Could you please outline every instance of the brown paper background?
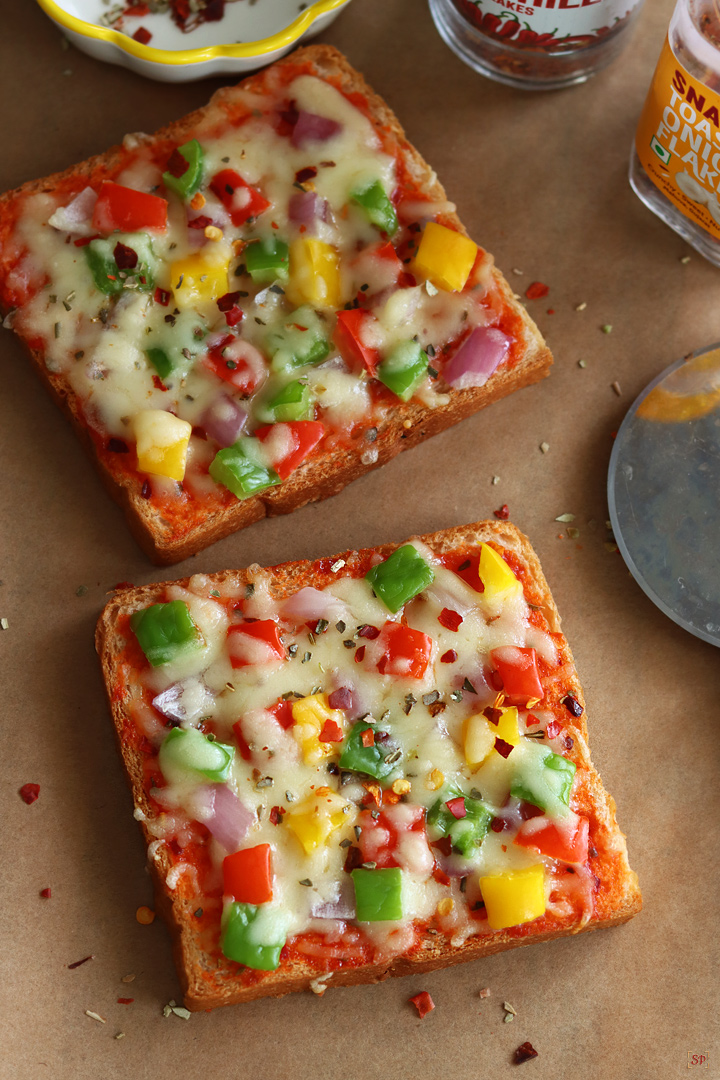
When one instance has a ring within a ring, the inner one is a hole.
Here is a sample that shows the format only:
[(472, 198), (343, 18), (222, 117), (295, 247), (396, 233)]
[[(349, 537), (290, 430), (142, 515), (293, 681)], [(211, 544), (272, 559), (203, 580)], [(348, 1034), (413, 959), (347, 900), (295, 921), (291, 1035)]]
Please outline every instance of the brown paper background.
[[(162, 1005), (180, 995), (165, 927), (138, 925), (134, 910), (153, 901), (142, 846), (116, 752), (93, 645), (93, 627), (110, 587), (121, 580), (143, 583), (169, 576), (143, 558), (64, 421), (37, 381), (13, 336), (1, 334), (0, 613), (10, 624), (0, 638), (2, 685), (2, 784), (0, 964), (1, 1080), (205, 1080), (315, 1080), (397, 1078), (483, 1080), (512, 1073), (511, 1051), (528, 1038), (541, 1055), (522, 1067), (537, 1080), (573, 1077), (624, 1080), (687, 1075), (688, 1052), (710, 1054), (706, 1075), (720, 1076), (717, 961), (719, 652), (676, 627), (639, 591), (618, 555), (605, 551), (606, 477), (613, 432), (642, 387), (675, 358), (720, 339), (719, 273), (686, 246), (634, 198), (625, 178), (632, 135), (672, 9), (670, 0), (649, 1), (627, 50), (611, 68), (579, 88), (534, 95), (491, 84), (463, 65), (442, 43), (421, 0), (355, 0), (323, 37), (341, 48), (398, 113), (411, 139), (434, 165), (472, 235), (489, 248), (520, 293), (535, 279), (551, 286), (548, 299), (527, 302), (557, 357), (551, 378), (492, 407), (363, 479), (332, 500), (252, 527), (171, 570), (170, 575), (321, 555), (488, 517), (504, 502), (537, 549), (564, 620), (588, 701), (592, 755), (612, 795), (646, 899), (644, 913), (623, 928), (527, 948), (419, 978), (263, 1001), (184, 1019), (162, 1017)], [(150, 131), (202, 104), (220, 80), (169, 87), (62, 48), (58, 32), (35, 4), (4, 1), (0, 54), (0, 190), (69, 166), (135, 130)], [(431, 991), (437, 1009), (421, 1023), (406, 999), (423, 988)], [(556, 515), (574, 512), (580, 540), (564, 539)], [(41, 783), (40, 799), (28, 808), (16, 792), (25, 781)], [(518, 1010), (514, 1023), (502, 1024), (504, 1000)], [(96, 958), (74, 971), (66, 965), (89, 954)], [(87, 1008), (107, 1018), (105, 1026), (83, 1015)]]

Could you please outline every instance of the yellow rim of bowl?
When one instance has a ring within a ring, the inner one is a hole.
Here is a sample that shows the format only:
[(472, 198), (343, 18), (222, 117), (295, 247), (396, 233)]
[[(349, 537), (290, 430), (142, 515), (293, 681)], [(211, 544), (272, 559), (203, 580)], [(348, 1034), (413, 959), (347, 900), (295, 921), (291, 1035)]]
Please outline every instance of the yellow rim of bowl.
[(244, 44), (224, 44), (202, 48), (182, 50), (160, 49), (141, 44), (130, 37), (115, 30), (90, 23), (66, 12), (53, 0), (36, 0), (47, 15), (65, 29), (89, 38), (113, 44), (128, 54), (147, 61), (174, 66), (180, 66), (220, 58), (232, 58), (247, 59), (264, 55), (292, 44), (321, 16), (345, 4), (348, 0), (318, 0), (282, 30), (266, 38)]

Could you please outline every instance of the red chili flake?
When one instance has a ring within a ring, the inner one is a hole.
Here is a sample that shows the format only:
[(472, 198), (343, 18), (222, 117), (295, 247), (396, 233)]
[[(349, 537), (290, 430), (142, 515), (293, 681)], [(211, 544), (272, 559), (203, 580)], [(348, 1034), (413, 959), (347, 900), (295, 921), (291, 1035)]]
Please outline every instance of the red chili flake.
[(523, 821), (531, 819), (538, 816), (542, 816), (544, 812), (542, 809), (527, 801), (521, 800), (519, 807), (519, 812), (520, 816)]
[(442, 663), (454, 663), (457, 659), (458, 655), (456, 651), (451, 649), (441, 655), (440, 659)]
[(111, 437), (108, 441), (107, 448), (109, 452), (124, 454), (129, 452), (129, 448), (127, 444), (124, 440), (115, 437)]
[(533, 282), (528, 287), (524, 295), (529, 299), (535, 299), (542, 298), (548, 295), (550, 287), (540, 282)]
[(438, 622), (444, 627), (453, 632), (457, 632), (460, 626), (464, 621), (462, 616), (456, 611), (444, 607), (438, 617)]
[(40, 788), (40, 784), (27, 783), (19, 789), (19, 793), (24, 802), (29, 805), (35, 802), (39, 796)]
[(375, 733), (372, 728), (368, 728), (361, 733), (361, 737), (362, 745), (367, 748), (371, 747), (375, 745)]
[(367, 624), (362, 626), (358, 630), (358, 637), (360, 637), (372, 640), (376, 639), (380, 635), (380, 630), (372, 625)]
[(409, 1002), (414, 1005), (417, 1010), (420, 1019), (424, 1018), (428, 1012), (432, 1011), (435, 1007), (433, 1000), (428, 992), (424, 991), (410, 998)]
[(452, 840), (450, 836), (445, 836), (434, 842), (430, 845), (435, 848), (448, 858), (452, 853)]
[(131, 37), (140, 44), (147, 45), (152, 38), (152, 34), (144, 27), (139, 27)]
[(192, 427), (192, 435), (197, 438), (203, 441), (207, 441), (207, 434), (205, 430), (201, 427), (196, 425)]
[(150, 498), (152, 493), (151, 488), (150, 482), (146, 479), (143, 483), (141, 490), (141, 496), (146, 499)]
[(188, 227), (194, 229), (203, 230), (208, 226), (213, 224), (212, 219), (205, 215), (200, 215), (192, 219), (188, 220)]
[(319, 741), (326, 743), (337, 743), (342, 741), (343, 737), (342, 729), (334, 720), (327, 719), (319, 735)]
[(168, 306), (171, 298), (171, 294), (170, 292), (159, 287), (156, 287), (154, 294), (154, 298), (155, 302), (163, 306)]
[(39, 894), (41, 898), (50, 899), (52, 894), (50, 886), (42, 889)]
[[(448, 886), (451, 884), (451, 880), (448, 874), (447, 874), (436, 865), (432, 872), (432, 876), (435, 881), (444, 886)], [(450, 844), (450, 850), (447, 854), (451, 854), (452, 848)], [(444, 839), (449, 839), (449, 837)]]
[(497, 726), (502, 716), (502, 710), (488, 706), (483, 711), (484, 717), (493, 725)]
[(236, 306), (225, 312), (226, 324), (230, 327), (234, 327), (240, 323), (244, 317), (244, 313), (240, 307)]
[(135, 999), (131, 998), (118, 998), (117, 1001), (118, 1004), (127, 1005), (133, 1003)]
[(551, 308), (547, 309), (547, 314), (550, 315), (554, 315), (555, 313), (555, 309)]
[(495, 738), (494, 748), (503, 758), (507, 759), (514, 748), (513, 745), (498, 737)]
[(563, 740), (563, 744), (566, 750), (572, 749), (574, 745), (574, 739), (568, 735), (566, 735)]
[(509, 508), (507, 504), (503, 504), (501, 507), (493, 512), (495, 517), (500, 520), (508, 520), (509, 516)]
[(285, 809), (279, 806), (275, 806), (271, 808), (269, 819), (272, 825), (279, 825), (282, 821), (283, 816), (286, 812)]
[(228, 311), (234, 306), (235, 306), (240, 296), (240, 291), (229, 293), (227, 293), (216, 300), (217, 307), (222, 312)]
[(318, 169), (314, 166), (308, 166), (297, 171), (295, 175), (295, 183), (302, 184), (312, 179), (317, 175)]
[(511, 827), (508, 819), (500, 817), (494, 817), (491, 823), (491, 828), (493, 832), (499, 833)]
[(166, 391), (167, 387), (165, 385), (162, 381), (159, 375), (155, 374), (152, 377), (153, 384), (156, 389), (162, 391)]
[(67, 965), (68, 969), (72, 970), (77, 968), (81, 966), (87, 962), (94, 959), (94, 955), (91, 954), (78, 961), (72, 963)]
[(366, 646), (362, 646), (356, 650), (354, 657), (355, 663), (360, 663), (364, 659)]
[(113, 257), (119, 270), (134, 269), (138, 263), (138, 256), (136, 251), (130, 247), (118, 242), (113, 251)]
[(562, 729), (561, 725), (556, 719), (552, 719), (546, 726), (546, 734), (548, 738), (554, 738), (558, 736)]
[(513, 1058), (513, 1063), (520, 1064), (538, 1056), (538, 1052), (533, 1047), (529, 1041), (522, 1044), (515, 1050)]
[(573, 695), (569, 694), (562, 699), (562, 704), (564, 704), (570, 714), (577, 718), (583, 715), (584, 709)]
[(276, 230), (279, 230), (279, 225), (273, 221), (272, 223), (271, 221), (271, 227)]
[(328, 695), (328, 704), (330, 708), (344, 710), (352, 708), (353, 698), (351, 689), (346, 687), (340, 687)]
[(171, 175), (176, 178), (182, 177), (187, 171), (189, 167), (189, 163), (176, 147), (173, 151), (167, 163), (166, 170)]
[(352, 846), (347, 849), (347, 853), (343, 868), (345, 873), (349, 873), (353, 870), (361, 867), (364, 860), (360, 848), (356, 846)]
[(467, 813), (464, 796), (459, 796), (447, 801), (445, 804), (452, 815), (457, 819), (461, 819), (465, 817)]
[(529, 727), (539, 725), (540, 721), (532, 713), (528, 713), (526, 720), (526, 727)]

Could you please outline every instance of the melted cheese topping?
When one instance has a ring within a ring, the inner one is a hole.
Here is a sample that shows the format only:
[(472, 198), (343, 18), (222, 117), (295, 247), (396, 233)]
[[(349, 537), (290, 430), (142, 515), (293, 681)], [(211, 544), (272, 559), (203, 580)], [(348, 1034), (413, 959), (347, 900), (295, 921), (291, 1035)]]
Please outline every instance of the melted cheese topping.
[[(299, 75), (288, 86), (274, 87), (269, 77), (265, 93), (243, 92), (232, 100), (248, 109), (240, 122), (219, 127), (214, 111), (192, 132), (205, 153), (199, 210), (164, 188), (156, 144), (145, 136), (125, 141), (134, 156), (114, 181), (139, 191), (157, 193), (168, 201), (167, 229), (109, 235), (109, 253), (118, 241), (149, 258), (152, 285), (147, 292), (132, 270), (126, 271), (120, 296), (109, 296), (96, 288), (84, 245), (97, 232), (91, 225), (95, 190), (88, 188), (71, 199), (41, 192), (26, 199), (12, 239), (24, 253), (7, 280), (30, 294), (15, 317), (14, 327), (23, 337), (42, 342), (47, 370), (62, 378), (79, 400), (84, 418), (101, 440), (122, 439), (133, 447), (133, 418), (144, 410), (167, 410), (194, 426), (187, 457), (186, 488), (198, 500), (228, 494), (207, 472), (221, 446), (203, 427), (205, 412), (225, 395), (241, 401), (250, 414), (245, 436), (264, 422), (257, 408), (271, 372), (270, 340), (295, 306), (287, 298), (296, 292), (296, 282), (257, 285), (245, 271), (241, 246), (248, 240), (291, 242), (310, 237), (336, 253), (341, 307), (361, 306), (375, 317), (358, 332), (363, 345), (385, 357), (397, 344), (416, 339), (440, 372), (449, 354), (473, 327), (497, 321), (487, 289), (489, 260), (483, 255), (463, 292), (451, 293), (418, 284), (407, 273), (422, 224), (449, 209), (403, 197), (395, 158), (385, 153), (371, 120), (334, 87), (315, 76)], [(319, 366), (300, 366), (280, 379), (299, 378), (310, 388), (310, 417), (323, 422), (326, 439), (347, 439), (354, 426), (378, 424), (386, 402), (396, 399), (367, 372), (348, 365), (332, 342), (337, 312), (324, 306), (316, 314), (330, 353)], [(225, 169), (233, 169), (271, 204), (243, 225), (232, 225), (231, 212), (210, 188), (212, 178)], [(376, 182), (395, 203), (401, 226), (392, 240), (398, 257), (378, 254), (387, 238), (350, 196)], [(295, 146), (287, 133), (278, 133), (278, 116), (292, 102), (295, 109), (338, 124), (331, 138)], [(216, 303), (219, 293), (204, 295), (202, 282), (217, 271), (226, 282), (219, 292), (236, 293), (243, 320), (231, 328)], [(249, 368), (252, 380), (246, 388), (221, 380), (206, 362), (212, 348), (222, 348), (226, 364)], [(146, 497), (179, 501), (183, 488), (141, 473), (137, 479)], [(320, 211), (304, 225), (291, 218), (291, 201), (302, 189), (314, 194)], [(415, 399), (429, 409), (447, 403), (448, 396), (436, 392), (429, 374), (415, 388)], [(147, 353), (150, 348), (173, 354), (173, 369), (160, 378)], [(180, 271), (188, 259), (205, 260), (211, 268), (193, 284)], [(211, 231), (189, 227), (199, 214), (213, 223)], [(154, 286), (165, 291), (167, 303), (158, 298)], [(322, 455), (325, 442), (309, 453)], [(134, 458), (122, 461), (132, 472)]]
[[(547, 910), (558, 913), (580, 902), (587, 920), (593, 908), (587, 875), (557, 892), (556, 878), (566, 865), (512, 842), (524, 820), (523, 801), (510, 795), (513, 782), (530, 787), (548, 752), (564, 753), (558, 734), (537, 738), (553, 720), (553, 713), (540, 707), (518, 709), (518, 738), (506, 758), (493, 748), (478, 768), (468, 764), (463, 750), (467, 720), (502, 701), (490, 686), (491, 650), (508, 645), (537, 648), (552, 672), (559, 661), (552, 637), (531, 622), (528, 604), (520, 589), (501, 608), (444, 566), (420, 541), (413, 544), (433, 570), (434, 581), (400, 611), (392, 615), (364, 578), (340, 575), (326, 589), (304, 588), (282, 602), (272, 598), (269, 574), (254, 567), (249, 593), (228, 612), (228, 597), (238, 595), (231, 582), (219, 588), (199, 574), (186, 589), (169, 585), (166, 600), (184, 600), (201, 635), (199, 646), (165, 665), (141, 671), (143, 694), (155, 704), (141, 709), (167, 718), (168, 725), (199, 729), (236, 750), (226, 784), (252, 820), (240, 848), (271, 845), (274, 895), (252, 927), (255, 944), (289, 938), (306, 954), (331, 958), (333, 935), (351, 933), (341, 948), (370, 945), (377, 959), (386, 959), (413, 946), (419, 928), (434, 921), (456, 946), (472, 935), (489, 933), (478, 886), (479, 878), (544, 864)], [(359, 846), (361, 855), (355, 865), (394, 865), (402, 870), (402, 923), (356, 923), (337, 906), (348, 889), (347, 852)], [(164, 785), (150, 792), (164, 812), (148, 825), (155, 836), (165, 839), (185, 833), (193, 820), (212, 824), (203, 776), (174, 767), (165, 770)], [(440, 834), (425, 822), (429, 810), (459, 793), (482, 802), (493, 822), (481, 842), (463, 854), (432, 845)], [(353, 724), (363, 717), (387, 734), (389, 773), (380, 781), (337, 764)], [(431, 642), (430, 659), (422, 676), (382, 673), (388, 629), (402, 626), (426, 635)], [(307, 743), (321, 729), (299, 711), (285, 727), (273, 712), (281, 702), (302, 703), (304, 698), (324, 703), (327, 717), (339, 726), (343, 743)], [(525, 822), (525, 831), (537, 835), (552, 822), (569, 843), (580, 820), (561, 798), (550, 793), (544, 815)], [(289, 824), (294, 812), (328, 803), (332, 824), (318, 843), (308, 846)], [(263, 640), (229, 631), (233, 625), (252, 627), (257, 619), (276, 623), (286, 655), (280, 660)], [(137, 711), (134, 720), (157, 747), (168, 734)], [(218, 875), (229, 851), (211, 836), (208, 847)], [(328, 707), (327, 696), (342, 688), (352, 697), (349, 708)], [(455, 632), (438, 620), (449, 609), (463, 619)], [(177, 860), (166, 885), (173, 891), (180, 879)], [(326, 945), (309, 946), (306, 934), (320, 933)]]

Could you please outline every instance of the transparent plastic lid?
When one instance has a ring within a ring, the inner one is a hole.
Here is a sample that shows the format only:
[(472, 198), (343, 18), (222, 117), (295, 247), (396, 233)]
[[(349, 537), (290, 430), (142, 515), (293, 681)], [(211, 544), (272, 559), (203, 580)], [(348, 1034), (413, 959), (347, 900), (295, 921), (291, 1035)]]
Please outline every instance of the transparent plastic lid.
[(610, 462), (608, 484), (610, 518), (618, 546), (631, 573), (650, 599), (671, 619), (697, 637), (720, 646), (720, 344), (672, 364), (651, 382), (630, 408), (617, 435)]

